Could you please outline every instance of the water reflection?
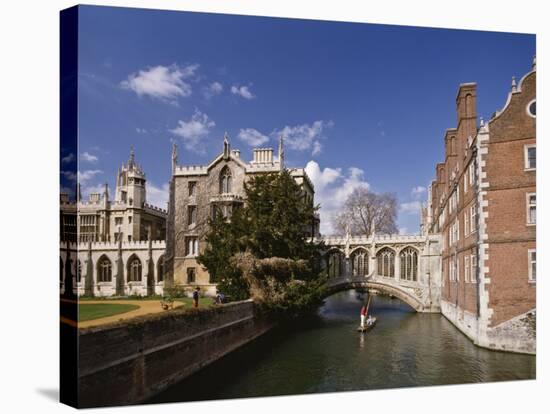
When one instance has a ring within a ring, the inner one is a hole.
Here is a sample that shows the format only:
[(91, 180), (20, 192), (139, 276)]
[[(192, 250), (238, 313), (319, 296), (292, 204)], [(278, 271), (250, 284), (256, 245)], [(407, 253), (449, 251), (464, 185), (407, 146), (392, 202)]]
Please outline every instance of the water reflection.
[(151, 402), (183, 401), (357, 390), (524, 379), (535, 378), (535, 357), (530, 356), (489, 351), (475, 346), (442, 316), (435, 314), (418, 314), (400, 300), (376, 295), (371, 302), (371, 313), (378, 318), (377, 325), (365, 335), (357, 332), (360, 308), (367, 296), (353, 290), (330, 296), (316, 314), (271, 332), (219, 361), (192, 377), (179, 383), (155, 398)]

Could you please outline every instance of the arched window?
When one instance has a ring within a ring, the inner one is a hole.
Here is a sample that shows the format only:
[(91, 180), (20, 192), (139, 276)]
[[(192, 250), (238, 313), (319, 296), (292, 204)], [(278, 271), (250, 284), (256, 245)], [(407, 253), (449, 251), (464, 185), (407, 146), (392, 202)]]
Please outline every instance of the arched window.
[(157, 262), (157, 282), (163, 282), (164, 280), (165, 264), (164, 255), (160, 257)]
[(352, 270), (352, 276), (367, 276), (369, 271), (368, 266), (369, 266), (368, 259), (368, 253), (362, 249), (358, 249), (353, 252), (351, 256)]
[(222, 169), (222, 170), (220, 174), (220, 193), (222, 194), (231, 193), (232, 191), (232, 178), (231, 171), (227, 166)]
[(112, 278), (112, 266), (111, 262), (106, 256), (102, 256), (98, 262), (97, 276), (98, 282), (111, 282)]
[(378, 252), (377, 256), (377, 260), (378, 274), (385, 277), (395, 277), (395, 254), (390, 248), (384, 248)]
[(340, 277), (344, 274), (345, 258), (343, 253), (339, 251), (331, 251), (328, 256), (328, 276), (331, 278), (336, 278)]
[(140, 260), (136, 256), (132, 256), (129, 260), (128, 265), (128, 282), (138, 282), (142, 280), (142, 265)]
[(77, 267), (76, 271), (77, 277), (77, 282), (80, 283), (81, 283), (82, 267), (82, 265), (80, 259), (78, 259), (77, 262)]
[(60, 282), (63, 283), (63, 276), (64, 264), (62, 259), (60, 256)]
[(400, 278), (404, 280), (417, 281), (418, 255), (416, 250), (410, 247), (407, 247), (401, 251), (400, 256)]

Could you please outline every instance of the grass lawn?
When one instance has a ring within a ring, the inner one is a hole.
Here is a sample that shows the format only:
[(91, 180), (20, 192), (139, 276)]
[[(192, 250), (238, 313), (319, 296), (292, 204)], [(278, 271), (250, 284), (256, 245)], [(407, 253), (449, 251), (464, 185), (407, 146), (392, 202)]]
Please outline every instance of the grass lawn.
[(128, 312), (140, 308), (136, 305), (126, 304), (116, 304), (112, 303), (98, 304), (85, 304), (79, 303), (79, 309), (78, 318), (79, 322), (87, 321), (114, 315)]
[[(137, 298), (133, 297), (112, 299), (107, 297), (79, 297), (78, 300), (80, 306), (84, 304), (88, 307), (87, 301), (105, 301), (105, 304), (109, 304), (109, 301), (114, 300), (122, 300), (129, 301), (127, 300), (135, 301), (135, 303), (139, 305), (140, 302), (147, 301), (155, 301), (160, 302), (163, 298), (160, 296), (152, 296), (148, 297)], [(199, 308), (203, 308), (211, 306), (213, 303), (213, 298), (209, 297), (201, 297), (199, 300)], [(193, 307), (193, 302), (192, 298), (186, 297), (182, 298), (174, 298), (174, 301), (177, 302), (183, 303), (186, 308), (190, 308)], [(116, 312), (117, 314), (122, 312)]]

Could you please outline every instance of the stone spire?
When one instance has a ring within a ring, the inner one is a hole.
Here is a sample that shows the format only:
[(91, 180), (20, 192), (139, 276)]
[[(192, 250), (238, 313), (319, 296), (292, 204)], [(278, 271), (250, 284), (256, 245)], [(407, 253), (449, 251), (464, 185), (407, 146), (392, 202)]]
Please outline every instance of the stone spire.
[(284, 139), (282, 133), (279, 139), (279, 159), (280, 169), (283, 170), (284, 168)]
[(109, 201), (108, 184), (109, 183), (104, 183), (104, 187), (103, 196), (105, 202)]
[(536, 70), (536, 55), (534, 55), (533, 58), (532, 66), (532, 70)]
[(178, 158), (177, 149), (177, 144), (174, 142), (172, 146), (172, 175), (175, 174), (176, 169), (177, 165), (177, 156)]
[(223, 155), (224, 159), (228, 159), (230, 155), (230, 147), (229, 138), (227, 132), (225, 132), (224, 137), (224, 146)]
[(512, 92), (516, 92), (517, 90), (517, 86), (515, 76), (512, 76), (512, 84), (511, 86)]
[(134, 146), (132, 145), (130, 150), (130, 154), (128, 164), (128, 168), (130, 169), (134, 166), (135, 162), (135, 155)]

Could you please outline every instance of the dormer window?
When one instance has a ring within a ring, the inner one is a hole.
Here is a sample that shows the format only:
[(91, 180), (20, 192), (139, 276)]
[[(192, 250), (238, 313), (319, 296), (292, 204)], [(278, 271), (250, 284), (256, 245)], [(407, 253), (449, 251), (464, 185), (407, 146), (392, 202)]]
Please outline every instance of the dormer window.
[(224, 167), (220, 174), (220, 193), (223, 194), (231, 193), (232, 191), (232, 178), (231, 171), (228, 167)]

